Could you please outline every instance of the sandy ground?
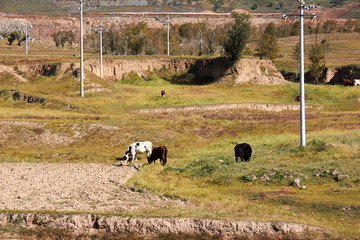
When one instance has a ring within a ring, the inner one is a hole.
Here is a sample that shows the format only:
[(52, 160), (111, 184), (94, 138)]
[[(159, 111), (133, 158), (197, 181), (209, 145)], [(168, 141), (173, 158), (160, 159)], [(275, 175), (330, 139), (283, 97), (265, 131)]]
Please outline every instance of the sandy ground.
[(137, 170), (131, 166), (122, 166), (93, 163), (0, 163), (0, 209), (23, 210), (44, 210), (100, 212), (119, 212), (141, 208), (152, 208), (163, 207), (168, 204), (184, 204), (179, 201), (153, 195), (144, 190), (136, 191), (122, 186)]

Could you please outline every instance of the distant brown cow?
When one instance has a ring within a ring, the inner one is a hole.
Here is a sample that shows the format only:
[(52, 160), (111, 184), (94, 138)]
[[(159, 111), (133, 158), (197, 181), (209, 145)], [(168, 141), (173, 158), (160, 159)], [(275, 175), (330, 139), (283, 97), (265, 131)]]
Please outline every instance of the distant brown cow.
[(156, 147), (152, 149), (152, 152), (149, 158), (148, 156), (147, 159), (149, 164), (156, 161), (158, 159), (160, 159), (160, 163), (164, 166), (166, 165), (167, 159), (167, 148), (164, 146), (159, 146), (161, 147)]
[(348, 79), (344, 79), (346, 78), (342, 79), (342, 82), (344, 86), (354, 86), (354, 82)]
[[(300, 95), (296, 96), (296, 98), (294, 100), (294, 102), (300, 102)], [(304, 99), (306, 99), (306, 96), (304, 96)]]
[(165, 90), (162, 90), (161, 93), (161, 95), (164, 99), (165, 97)]

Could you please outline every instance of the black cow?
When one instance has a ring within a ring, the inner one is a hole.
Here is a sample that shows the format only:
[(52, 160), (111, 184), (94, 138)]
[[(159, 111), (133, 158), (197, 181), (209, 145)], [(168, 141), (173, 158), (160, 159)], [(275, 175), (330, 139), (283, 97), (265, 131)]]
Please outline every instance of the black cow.
[(166, 165), (167, 159), (167, 153), (168, 151), (166, 147), (165, 146), (161, 146), (159, 147), (153, 148), (150, 157), (147, 157), (148, 161), (149, 164), (156, 161), (158, 159), (160, 159), (161, 164), (164, 166)]
[(249, 161), (252, 153), (252, 149), (250, 145), (247, 143), (240, 143), (242, 144), (237, 144), (234, 149), (235, 150), (235, 154), (236, 162), (238, 162), (238, 157), (242, 158), (241, 159), (241, 162), (245, 161)]

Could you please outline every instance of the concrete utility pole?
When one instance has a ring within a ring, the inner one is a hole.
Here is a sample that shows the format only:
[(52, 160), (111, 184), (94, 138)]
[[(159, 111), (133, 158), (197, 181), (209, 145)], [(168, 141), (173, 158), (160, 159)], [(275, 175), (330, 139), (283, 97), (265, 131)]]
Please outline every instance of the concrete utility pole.
[(83, 63), (83, 15), (82, 0), (80, 0), (80, 70), (81, 68), (80, 75), (80, 96), (83, 97), (84, 97), (84, 80)]
[(102, 26), (102, 22), (100, 19), (100, 78), (103, 78), (103, 67), (102, 54), (103, 56), (102, 49), (102, 30), (103, 24)]
[(28, 53), (28, 28), (26, 25), (25, 30), (26, 47), (26, 56)]
[[(305, 6), (305, 0), (298, 0), (300, 4), (300, 57), (300, 137), (301, 147), (307, 146), (306, 145), (305, 124), (305, 99), (304, 78), (304, 31), (303, 24), (304, 10), (308, 10), (315, 7), (315, 5), (311, 4), (307, 6)], [(285, 14), (284, 13), (283, 18), (283, 19), (287, 19), (289, 17)], [(311, 18), (315, 18), (317, 14), (313, 14), (312, 13)], [(306, 1), (310, 1), (312, 0), (308, 0)]]
[(169, 29), (170, 21), (168, 13), (167, 15), (167, 21), (166, 19), (167, 25), (167, 54), (169, 57), (170, 53), (170, 49), (169, 36)]
[(305, 93), (304, 84), (304, 36), (303, 21), (303, 17), (304, 7), (305, 3), (301, 0), (299, 0), (300, 2), (300, 121), (301, 127), (300, 125), (301, 137), (301, 146), (305, 146), (306, 145), (305, 124), (305, 102), (304, 91)]

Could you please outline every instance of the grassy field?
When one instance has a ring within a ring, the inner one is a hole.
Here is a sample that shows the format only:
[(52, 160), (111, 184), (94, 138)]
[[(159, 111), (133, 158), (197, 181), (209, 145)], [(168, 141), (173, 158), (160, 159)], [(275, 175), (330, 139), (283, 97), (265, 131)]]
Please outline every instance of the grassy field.
[[(175, 111), (167, 113), (139, 113), (138, 110), (149, 108), (212, 105), (228, 103), (296, 104), (291, 101), (299, 94), (299, 85), (295, 83), (262, 87), (249, 85), (242, 85), (237, 87), (215, 84), (197, 86), (171, 84), (154, 72), (149, 81), (130, 78), (125, 81), (107, 82), (87, 72), (85, 84), (94, 83), (112, 91), (92, 93), (85, 91), (85, 98), (79, 97), (79, 81), (71, 74), (57, 74), (51, 77), (24, 75), (30, 82), (20, 82), (9, 73), (3, 72), (0, 76), (0, 91), (12, 89), (46, 99), (46, 104), (15, 101), (6, 94), (0, 94), (0, 136), (7, 141), (0, 141), (1, 148), (0, 160), (8, 162), (91, 162), (114, 163), (121, 157), (129, 143), (136, 141), (151, 140), (154, 146), (166, 145), (169, 150), (168, 164), (165, 169), (159, 164), (145, 165), (126, 185), (140, 189), (145, 188), (153, 193), (191, 201), (194, 205), (190, 208), (171, 207), (148, 211), (131, 211), (123, 213), (136, 216), (187, 217), (295, 222), (317, 226), (329, 231), (325, 237), (355, 238), (360, 236), (360, 120), (360, 88), (354, 87), (315, 85), (306, 85), (307, 105), (319, 108), (307, 108), (306, 113), (307, 147), (300, 148), (299, 111), (284, 111), (278, 112), (244, 109), (227, 109), (212, 111)], [(73, 62), (78, 61), (71, 56), (76, 49), (56, 49), (50, 45), (47, 50), (30, 43), (30, 56), (13, 51), (21, 48), (7, 46), (3, 42), (0, 46), (1, 52), (0, 65), (16, 66), (23, 64)], [(233, 154), (235, 143), (248, 142), (253, 148), (253, 155), (249, 163), (235, 163)], [(49, 142), (41, 137), (43, 132), (50, 132), (54, 135), (73, 140), (70, 145), (62, 142)], [(289, 62), (288, 50), (291, 46), (292, 39), (284, 39), (284, 58), (276, 62), (281, 66)], [(339, 65), (339, 54), (334, 49), (328, 59), (329, 65)], [(295, 178), (300, 178), (305, 190), (289, 186)], [(86, 52), (85, 58), (98, 58), (94, 52)], [(165, 99), (159, 95), (162, 88), (168, 93)], [(343, 180), (337, 179), (338, 172), (348, 176)], [(359, 49), (356, 40), (348, 46)], [(360, 63), (356, 57), (351, 63)], [(11, 125), (12, 120), (21, 124)], [(69, 104), (77, 109), (68, 109)], [(340, 42), (340, 38), (330, 42)], [(99, 129), (99, 125), (108, 127)], [(141, 162), (147, 161), (143, 156)]]

